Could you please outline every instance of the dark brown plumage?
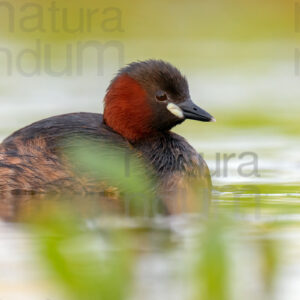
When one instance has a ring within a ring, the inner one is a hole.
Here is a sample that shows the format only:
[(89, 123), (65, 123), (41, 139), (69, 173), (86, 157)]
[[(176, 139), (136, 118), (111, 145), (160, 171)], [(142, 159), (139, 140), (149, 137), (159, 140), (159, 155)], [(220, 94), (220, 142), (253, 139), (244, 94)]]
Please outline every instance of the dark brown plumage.
[(196, 201), (194, 197), (199, 197), (199, 189), (205, 194), (205, 198), (209, 198), (211, 183), (209, 171), (205, 162), (199, 154), (180, 136), (169, 131), (174, 126), (189, 118), (205, 121), (211, 121), (212, 117), (191, 102), (186, 80), (177, 69), (170, 65), (161, 61), (148, 61), (132, 64), (121, 70), (111, 84), (106, 95), (104, 115), (89, 113), (75, 113), (52, 117), (32, 124), (16, 132), (4, 140), (0, 146), (0, 192), (27, 193), (35, 193), (51, 191), (62, 191), (69, 190), (76, 193), (97, 192), (104, 192), (108, 187), (90, 177), (76, 173), (65, 154), (70, 145), (69, 137), (83, 137), (92, 141), (99, 142), (107, 141), (119, 148), (127, 149), (144, 160), (153, 172), (157, 180), (157, 191), (170, 213), (177, 212), (181, 210), (177, 203), (185, 196), (188, 200), (183, 210), (191, 210)]

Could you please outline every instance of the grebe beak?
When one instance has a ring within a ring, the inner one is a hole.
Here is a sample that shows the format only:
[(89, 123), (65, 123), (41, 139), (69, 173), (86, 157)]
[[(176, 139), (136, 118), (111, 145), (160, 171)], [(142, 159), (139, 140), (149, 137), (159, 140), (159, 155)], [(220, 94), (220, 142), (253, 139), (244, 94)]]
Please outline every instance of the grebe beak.
[(207, 112), (195, 104), (193, 102), (191, 99), (189, 99), (181, 103), (177, 104), (181, 109), (183, 113), (184, 117), (184, 118), (189, 119), (201, 121), (206, 122), (216, 122), (215, 118), (212, 116)]

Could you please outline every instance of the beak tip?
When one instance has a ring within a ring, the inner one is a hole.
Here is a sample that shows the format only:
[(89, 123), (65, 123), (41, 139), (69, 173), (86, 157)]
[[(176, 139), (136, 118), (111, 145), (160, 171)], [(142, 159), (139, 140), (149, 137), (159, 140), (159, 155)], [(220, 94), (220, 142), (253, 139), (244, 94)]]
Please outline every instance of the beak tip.
[(213, 116), (209, 122), (216, 122), (216, 120)]

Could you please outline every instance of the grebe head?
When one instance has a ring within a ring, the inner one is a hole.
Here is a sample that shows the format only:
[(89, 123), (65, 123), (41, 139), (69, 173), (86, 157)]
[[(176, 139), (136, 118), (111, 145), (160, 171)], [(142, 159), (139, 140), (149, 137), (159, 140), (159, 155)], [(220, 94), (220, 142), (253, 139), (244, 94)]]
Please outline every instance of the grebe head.
[(135, 141), (156, 133), (160, 131), (165, 131), (169, 130), (176, 125), (181, 123), (186, 119), (190, 119), (207, 122), (215, 121), (211, 115), (193, 103), (190, 96), (188, 85), (186, 78), (181, 74), (179, 70), (170, 64), (159, 60), (148, 60), (141, 62), (136, 62), (132, 63), (120, 70), (109, 86), (104, 100), (105, 104), (104, 113), (104, 121), (107, 125), (130, 141)]

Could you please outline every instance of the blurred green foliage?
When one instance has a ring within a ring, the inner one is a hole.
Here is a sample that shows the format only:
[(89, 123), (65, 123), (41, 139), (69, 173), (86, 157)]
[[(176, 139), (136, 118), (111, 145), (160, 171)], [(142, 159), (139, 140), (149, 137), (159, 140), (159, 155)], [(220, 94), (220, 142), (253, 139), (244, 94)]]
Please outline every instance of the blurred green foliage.
[(43, 259), (44, 265), (54, 280), (62, 289), (69, 299), (75, 300), (98, 299), (120, 300), (127, 299), (130, 292), (132, 281), (132, 274), (133, 262), (131, 253), (127, 250), (126, 236), (119, 233), (108, 232), (101, 235), (98, 233), (87, 230), (83, 220), (70, 213), (70, 208), (64, 211), (63, 206), (60, 205), (53, 210), (50, 209), (43, 217), (36, 221), (34, 229), (40, 238), (38, 250)]
[[(32, 223), (34, 231), (38, 237), (38, 252), (42, 260), (42, 265), (48, 272), (53, 280), (61, 289), (66, 299), (76, 300), (87, 299), (125, 300), (131, 298), (135, 291), (136, 285), (133, 279), (137, 271), (137, 266), (144, 260), (144, 254), (149, 255), (153, 249), (162, 253), (171, 255), (177, 248), (176, 243), (170, 248), (166, 247), (166, 243), (161, 241), (157, 245), (158, 228), (146, 231), (129, 230), (125, 228), (116, 229), (112, 227), (88, 229), (87, 223), (77, 216), (71, 207), (60, 205), (48, 210)], [(238, 277), (246, 274), (253, 258), (253, 253), (257, 252), (257, 267), (252, 275), (251, 283), (262, 287), (261, 294), (257, 294), (257, 300), (273, 299), (274, 285), (280, 263), (279, 244), (266, 236), (274, 230), (274, 226), (259, 224), (255, 225), (242, 221), (234, 220), (231, 218), (215, 217), (194, 224), (200, 230), (200, 234), (193, 238), (193, 243), (180, 256), (180, 260), (175, 263), (184, 267), (185, 280), (192, 289), (191, 300), (221, 300), (232, 299), (248, 288), (233, 281), (233, 274)], [(239, 260), (235, 268), (233, 262), (243, 248), (248, 248), (243, 260)], [(160, 235), (160, 239), (169, 240), (172, 233)], [(164, 279), (155, 284), (164, 284)]]
[(77, 172), (85, 174), (94, 181), (103, 182), (104, 186), (116, 188), (116, 193), (124, 202), (124, 206), (128, 209), (128, 213), (130, 212), (134, 214), (149, 216), (158, 210), (159, 206), (157, 197), (155, 180), (150, 167), (146, 165), (138, 153), (130, 152), (126, 145), (124, 148), (120, 147), (116, 147), (109, 143), (96, 142), (80, 139), (73, 139), (71, 142), (72, 145), (66, 153), (69, 157)]
[(195, 275), (194, 279), (195, 281), (196, 295), (194, 296), (194, 300), (230, 300), (230, 288), (229, 284), (230, 280), (230, 261), (227, 252), (227, 241), (224, 235), (225, 233), (224, 229), (225, 223), (211, 220), (204, 229), (204, 233), (199, 240), (200, 245), (199, 260), (195, 268)]
[(281, 258), (278, 242), (273, 240), (269, 238), (264, 238), (258, 241), (260, 247), (261, 259), (261, 269), (263, 285), (265, 290), (266, 299), (274, 297), (274, 286), (276, 277), (280, 263), (280, 256)]

